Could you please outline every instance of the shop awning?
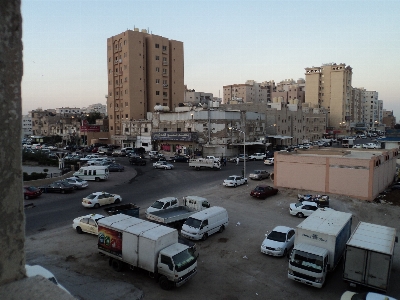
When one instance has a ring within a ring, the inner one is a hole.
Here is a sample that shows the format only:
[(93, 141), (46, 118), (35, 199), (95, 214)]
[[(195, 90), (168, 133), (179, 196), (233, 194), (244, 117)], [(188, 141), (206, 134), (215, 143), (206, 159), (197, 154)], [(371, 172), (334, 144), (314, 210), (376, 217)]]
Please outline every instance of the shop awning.
[(276, 135), (269, 135), (265, 137), (267, 138), (271, 138), (284, 140), (285, 139), (291, 139), (294, 137), (290, 136)]

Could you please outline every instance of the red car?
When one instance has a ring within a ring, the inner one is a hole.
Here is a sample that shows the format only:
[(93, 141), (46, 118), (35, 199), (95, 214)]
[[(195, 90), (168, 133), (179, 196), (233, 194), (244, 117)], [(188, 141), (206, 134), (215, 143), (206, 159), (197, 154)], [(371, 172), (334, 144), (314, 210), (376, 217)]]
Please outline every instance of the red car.
[(253, 197), (263, 199), (267, 198), (269, 196), (275, 195), (278, 193), (278, 189), (274, 188), (270, 186), (264, 185), (257, 185), (256, 188), (251, 191), (250, 195)]
[(24, 198), (25, 200), (32, 199), (30, 198), (35, 198), (39, 197), (42, 193), (42, 191), (38, 188), (31, 186), (25, 186), (24, 188), (23, 186)]

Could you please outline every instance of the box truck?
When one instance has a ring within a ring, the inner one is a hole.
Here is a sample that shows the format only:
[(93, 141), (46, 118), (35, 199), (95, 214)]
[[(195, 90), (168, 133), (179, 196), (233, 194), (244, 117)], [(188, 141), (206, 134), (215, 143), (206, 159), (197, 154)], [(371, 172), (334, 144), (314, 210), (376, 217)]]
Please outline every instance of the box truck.
[(306, 219), (297, 226), (296, 231), (294, 246), (290, 256), (288, 270), (288, 278), (314, 287), (321, 288), (325, 282), (327, 273), (334, 270), (338, 264), (344, 252), (347, 240), (349, 239), (351, 232), (352, 214), (338, 211), (319, 208)]
[(205, 158), (207, 159), (201, 158), (197, 158), (199, 159), (190, 159), (189, 162), (189, 167), (191, 167), (195, 169), (196, 170), (200, 170), (206, 168), (212, 169), (215, 170), (220, 170), (221, 168), (221, 162), (215, 158)]
[(397, 242), (396, 229), (384, 226), (362, 222), (360, 222), (351, 236), (346, 245), (344, 260), (343, 279), (353, 285), (362, 285), (386, 292), (389, 284), (391, 269), (393, 261), (395, 242)]
[(192, 252), (188, 246), (178, 242), (178, 230), (123, 214), (118, 214), (98, 220), (98, 251), (102, 254), (109, 256), (109, 263), (115, 271), (120, 271), (126, 266), (133, 268), (139, 268), (148, 271), (150, 275), (156, 279), (162, 288), (167, 290), (173, 287), (179, 287), (192, 278), (197, 272), (197, 258)]

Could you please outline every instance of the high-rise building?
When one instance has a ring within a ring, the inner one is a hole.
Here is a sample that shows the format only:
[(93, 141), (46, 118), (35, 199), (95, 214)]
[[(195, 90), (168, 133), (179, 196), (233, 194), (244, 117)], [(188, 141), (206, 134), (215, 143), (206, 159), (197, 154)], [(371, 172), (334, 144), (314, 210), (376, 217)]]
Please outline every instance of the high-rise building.
[(114, 140), (122, 140), (124, 134), (122, 130), (122, 120), (145, 120), (148, 112), (153, 112), (159, 109), (166, 111), (171, 110), (184, 101), (184, 55), (182, 42), (171, 40), (161, 36), (150, 34), (145, 30), (140, 31), (136, 28), (132, 30), (128, 30), (107, 39), (107, 58), (108, 80), (107, 108), (109, 120), (109, 127), (110, 135), (115, 137)]
[(352, 68), (344, 64), (328, 63), (318, 67), (305, 68), (306, 81), (305, 102), (311, 103), (313, 105), (318, 105), (327, 109), (329, 113), (328, 124), (329, 127), (338, 127), (345, 122), (349, 124), (351, 120), (352, 76)]

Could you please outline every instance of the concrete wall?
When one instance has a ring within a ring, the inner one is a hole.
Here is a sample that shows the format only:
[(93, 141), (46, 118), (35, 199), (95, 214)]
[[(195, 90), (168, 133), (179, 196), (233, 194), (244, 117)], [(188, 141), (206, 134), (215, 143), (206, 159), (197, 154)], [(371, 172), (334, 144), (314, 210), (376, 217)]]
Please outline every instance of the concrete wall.
[(398, 155), (398, 150), (378, 151), (342, 151), (338, 149), (337, 151), (299, 150), (295, 153), (287, 153), (275, 152), (274, 180), (274, 186), (314, 191), (320, 193), (329, 193), (346, 195), (363, 200), (372, 200), (376, 198), (378, 194), (388, 187), (393, 181), (396, 168), (396, 159)]
[(0, 226), (0, 235), (2, 239), (2, 245), (0, 253), (0, 285), (20, 279), (25, 276), (25, 260), (24, 256), (25, 228), (24, 218), (22, 188), (21, 144), (20, 140), (22, 128), (21, 87), (21, 81), (23, 72), (22, 57), (22, 20), (20, 10), (20, 1), (2, 1), (0, 7), (0, 30), (1, 34), (0, 45), (0, 101), (1, 105), (0, 114), (0, 166), (0, 189), (2, 193), (0, 204), (1, 221)]

